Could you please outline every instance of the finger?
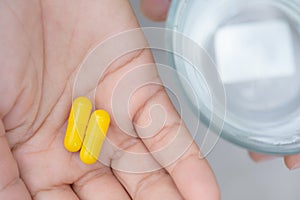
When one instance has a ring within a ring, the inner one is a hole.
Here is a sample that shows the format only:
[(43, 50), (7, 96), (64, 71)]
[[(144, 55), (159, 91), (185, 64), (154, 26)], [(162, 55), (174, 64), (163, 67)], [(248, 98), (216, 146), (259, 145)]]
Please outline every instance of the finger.
[(70, 186), (71, 185), (61, 185), (63, 186), (58, 186), (51, 188), (43, 190), (38, 191), (34, 194), (33, 198), (37, 200), (41, 199), (44, 200), (61, 199), (75, 200), (79, 200), (79, 199)]
[(251, 159), (256, 162), (260, 162), (269, 160), (277, 158), (276, 156), (272, 156), (263, 154), (256, 153), (254, 152), (250, 152), (248, 153)]
[(170, 6), (171, 0), (141, 0), (140, 9), (143, 14), (147, 17), (153, 20), (157, 21), (161, 21), (165, 20)]
[(114, 170), (114, 172), (119, 179), (122, 183), (132, 198), (133, 199), (146, 200), (169, 199), (175, 200), (179, 200), (183, 199), (180, 194), (175, 185), (172, 179), (164, 170), (160, 170), (152, 172), (147, 173), (137, 174), (122, 172)]
[(124, 200), (128, 200), (130, 199), (127, 193), (123, 187), (120, 183), (116, 178), (108, 167), (103, 167), (95, 170), (93, 170), (85, 174), (78, 180), (73, 184), (73, 188), (76, 193), (79, 197), (80, 199), (93, 200), (104, 199), (117, 200), (121, 199)]
[[(197, 146), (193, 141), (187, 129), (171, 103), (164, 89), (159, 86), (148, 85), (136, 92), (139, 97), (143, 96), (144, 98), (134, 103), (133, 119), (138, 135), (143, 138), (143, 142), (154, 157), (168, 172), (172, 177), (174, 181), (184, 198), (189, 200), (198, 199), (219, 199), (220, 197), (218, 187), (213, 173), (205, 159), (199, 159), (200, 152)], [(149, 122), (160, 124), (157, 120), (158, 116), (165, 116), (165, 123), (162, 128), (158, 129), (151, 126), (149, 130), (139, 127), (146, 127)], [(152, 119), (149, 114), (152, 108), (158, 105), (161, 107), (162, 113), (156, 112)], [(159, 130), (154, 132), (153, 130)]]
[(285, 159), (285, 163), (288, 168), (292, 170), (299, 169), (300, 167), (300, 154), (296, 154), (298, 155), (294, 155), (286, 156)]
[(5, 130), (2, 122), (0, 120), (0, 153), (1, 151), (0, 158), (0, 199), (31, 199), (30, 195), (19, 175), (18, 167), (16, 161), (15, 161), (7, 142), (6, 138), (5, 137)]
[[(128, 193), (132, 199), (150, 200), (163, 199), (171, 199), (173, 200), (182, 199), (181, 195), (177, 188), (172, 179), (166, 171), (160, 168), (154, 168), (158, 166), (155, 160), (151, 156), (142, 158), (138, 160), (134, 159), (135, 158), (129, 155), (138, 154), (150, 154), (140, 139), (134, 138), (127, 135), (123, 133), (119, 130), (109, 136), (110, 141), (117, 145), (120, 150), (121, 151), (117, 151), (118, 156), (112, 156), (111, 164), (114, 169), (113, 172), (126, 189)], [(146, 163), (147, 167), (138, 167), (138, 166), (143, 166), (143, 163)], [(148, 173), (147, 170), (152, 170)], [(135, 172), (135, 166), (137, 170)], [(126, 156), (126, 152), (128, 152)]]

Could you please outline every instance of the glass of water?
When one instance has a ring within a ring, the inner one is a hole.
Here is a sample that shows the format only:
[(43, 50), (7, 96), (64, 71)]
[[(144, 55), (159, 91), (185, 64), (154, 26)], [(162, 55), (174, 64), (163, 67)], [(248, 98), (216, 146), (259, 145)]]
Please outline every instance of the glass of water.
[[(167, 22), (167, 28), (184, 35), (202, 48), (213, 62), (208, 63), (204, 61), (207, 57), (190, 49), (182, 39), (177, 38), (176, 34), (168, 34), (167, 43), (174, 49), (180, 49), (184, 53), (192, 54), (205, 69), (215, 67), (220, 81), (223, 85), (225, 94), (225, 101), (220, 101), (226, 111), (221, 136), (252, 151), (275, 154), (292, 154), (300, 152), (300, 16), (300, 1), (294, 0), (182, 0), (173, 0)], [(207, 86), (208, 82), (213, 83), (213, 81), (206, 81), (206, 75), (202, 73), (203, 69), (198, 71), (187, 62), (183, 61), (173, 54), (169, 59), (176, 70), (188, 80), (202, 106), (196, 106), (187, 97), (187, 103), (191, 105), (191, 109), (199, 111), (204, 116), (202, 120), (208, 127), (210, 123), (209, 116), (213, 113), (218, 113), (218, 108), (212, 108), (212, 98), (218, 98), (218, 95), (212, 95), (211, 87)]]

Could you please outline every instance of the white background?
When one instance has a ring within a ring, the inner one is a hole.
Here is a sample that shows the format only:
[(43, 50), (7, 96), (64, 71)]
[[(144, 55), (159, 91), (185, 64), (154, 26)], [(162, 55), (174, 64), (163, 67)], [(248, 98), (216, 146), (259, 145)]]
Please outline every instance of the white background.
[[(300, 170), (290, 171), (284, 166), (282, 159), (277, 159), (257, 164), (252, 161), (247, 155), (247, 151), (223, 140), (220, 140), (208, 157), (208, 159), (215, 173), (221, 189), (223, 200), (300, 200)], [(154, 23), (140, 15), (138, 8), (140, 0), (131, 0), (133, 7), (135, 10), (138, 18), (142, 27), (164, 27), (164, 23)]]

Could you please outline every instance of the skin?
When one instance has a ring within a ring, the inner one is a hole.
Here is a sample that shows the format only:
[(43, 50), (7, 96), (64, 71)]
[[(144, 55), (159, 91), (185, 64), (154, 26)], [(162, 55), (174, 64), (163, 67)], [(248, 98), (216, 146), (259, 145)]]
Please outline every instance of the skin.
[[(199, 158), (199, 148), (193, 143), (190, 147), (178, 160), (162, 169), (146, 173), (127, 173), (113, 169), (99, 162), (92, 165), (84, 165), (79, 159), (78, 153), (69, 153), (64, 149), (63, 140), (72, 99), (72, 88), (79, 65), (90, 49), (110, 36), (139, 26), (129, 3), (124, 0), (93, 0), (89, 1), (71, 0), (48, 0), (8, 1), (2, 0), (0, 4), (0, 65), (0, 92), (2, 96), (0, 103), (0, 178), (0, 199), (87, 199), (182, 199), (193, 200), (206, 199), (215, 200), (220, 199), (219, 190), (213, 174), (206, 160)], [(148, 112), (152, 105), (159, 104), (165, 109), (167, 118), (163, 131), (158, 131), (147, 139), (133, 138), (123, 133), (118, 127), (113, 118), (108, 134), (111, 140), (117, 143), (137, 152), (152, 152), (160, 148), (172, 138), (163, 136), (174, 134), (172, 128), (178, 126), (182, 129), (182, 138), (190, 139), (189, 134), (161, 86), (148, 85), (140, 88), (133, 97), (133, 104), (128, 108), (133, 117), (127, 126), (133, 126), (147, 124)], [(128, 54), (113, 64), (105, 76), (99, 83), (96, 93), (96, 108), (102, 108), (111, 113), (110, 103), (112, 95), (110, 91), (121, 77), (136, 66), (154, 62), (150, 51), (145, 50), (139, 52)], [(160, 82), (153, 63), (147, 74), (135, 77), (132, 81), (149, 80)], [(153, 156), (153, 161), (161, 165), (168, 155), (162, 154)], [(110, 163), (117, 164), (112, 156)], [(136, 135), (141, 135), (144, 131), (137, 131)], [(131, 42), (141, 42), (133, 39)]]
[[(171, 1), (172, 0), (141, 0), (140, 9), (143, 14), (153, 20), (158, 21), (162, 21), (166, 19), (167, 14)], [(284, 159), (286, 166), (290, 169), (296, 169), (300, 168), (300, 154), (298, 155), (293, 155), (285, 156)], [(263, 155), (258, 153), (250, 152), (249, 154), (252, 159), (257, 162), (268, 160), (276, 158), (277, 157), (270, 155)]]

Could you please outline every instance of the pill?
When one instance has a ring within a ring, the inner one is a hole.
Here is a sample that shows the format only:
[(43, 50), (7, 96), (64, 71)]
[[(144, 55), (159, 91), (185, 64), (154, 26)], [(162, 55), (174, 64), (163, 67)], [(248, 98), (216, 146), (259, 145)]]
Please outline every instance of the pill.
[(68, 124), (64, 140), (64, 145), (67, 150), (71, 152), (75, 152), (79, 151), (82, 145), (84, 137), (85, 132), (91, 112), (92, 108), (92, 105), (89, 99), (85, 97), (78, 97), (73, 102), (68, 121)]
[(106, 136), (107, 131), (109, 127), (110, 121), (110, 117), (108, 113), (106, 111), (102, 110), (97, 110), (92, 113), (89, 123), (88, 124), (88, 125), (83, 143), (80, 153), (80, 158), (83, 163), (88, 164), (92, 164), (96, 162), (100, 153), (102, 146)]

